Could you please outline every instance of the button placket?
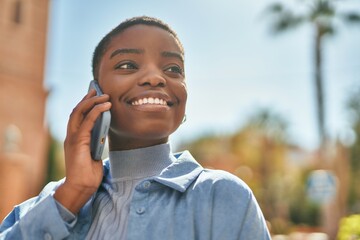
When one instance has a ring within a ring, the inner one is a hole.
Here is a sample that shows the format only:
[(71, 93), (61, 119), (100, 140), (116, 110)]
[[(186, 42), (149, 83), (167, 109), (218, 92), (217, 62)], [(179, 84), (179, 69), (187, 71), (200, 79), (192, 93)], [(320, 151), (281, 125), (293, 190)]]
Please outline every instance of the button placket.
[(136, 213), (140, 215), (142, 215), (145, 211), (145, 207), (139, 207), (136, 209)]
[(134, 206), (135, 213), (138, 215), (143, 215), (146, 211), (147, 207), (146, 205), (149, 192), (152, 184), (150, 180), (146, 180), (139, 184), (137, 189), (135, 189), (136, 193), (136, 198), (140, 200), (139, 202), (138, 200), (136, 206)]

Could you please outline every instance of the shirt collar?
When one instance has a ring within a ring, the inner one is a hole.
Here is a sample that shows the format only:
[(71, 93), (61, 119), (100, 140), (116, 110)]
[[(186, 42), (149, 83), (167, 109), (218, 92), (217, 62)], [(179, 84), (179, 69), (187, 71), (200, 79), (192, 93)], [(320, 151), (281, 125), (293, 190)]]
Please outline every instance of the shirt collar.
[[(175, 157), (174, 162), (167, 167), (158, 175), (151, 178), (153, 180), (168, 187), (169, 187), (181, 192), (185, 192), (188, 187), (194, 182), (199, 175), (204, 169), (192, 156), (188, 150), (183, 152), (177, 153), (173, 155), (174, 159)], [(109, 160), (104, 160), (104, 177), (110, 175), (109, 172)]]
[(196, 161), (188, 151), (184, 151), (184, 152), (173, 155), (176, 159), (176, 161), (162, 171), (159, 175), (154, 177), (153, 180), (157, 182), (184, 193), (189, 186), (198, 176), (203, 170), (200, 164), (196, 162)]

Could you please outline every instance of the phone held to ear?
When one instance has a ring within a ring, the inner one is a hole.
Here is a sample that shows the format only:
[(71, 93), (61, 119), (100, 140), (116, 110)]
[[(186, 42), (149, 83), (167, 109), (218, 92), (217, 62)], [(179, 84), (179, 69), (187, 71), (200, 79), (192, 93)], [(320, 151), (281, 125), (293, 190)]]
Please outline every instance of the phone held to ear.
[[(97, 160), (101, 160), (109, 128), (110, 127), (111, 115), (110, 111), (105, 111), (97, 118), (93, 128), (91, 132), (91, 142), (90, 147), (91, 155), (92, 159)], [(99, 85), (96, 80), (92, 80), (90, 83), (89, 89), (88, 91), (92, 90), (90, 89), (95, 89), (98, 96), (103, 94), (101, 90)]]

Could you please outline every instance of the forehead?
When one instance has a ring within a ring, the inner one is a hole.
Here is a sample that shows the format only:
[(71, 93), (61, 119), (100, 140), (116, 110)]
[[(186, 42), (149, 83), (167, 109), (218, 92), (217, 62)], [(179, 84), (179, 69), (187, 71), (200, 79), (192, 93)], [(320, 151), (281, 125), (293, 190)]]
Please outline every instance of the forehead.
[(180, 52), (183, 56), (183, 52), (179, 42), (171, 33), (157, 26), (147, 25), (142, 24), (138, 24), (129, 27), (125, 29), (116, 35), (112, 37), (107, 50), (121, 47), (128, 48), (158, 48)]

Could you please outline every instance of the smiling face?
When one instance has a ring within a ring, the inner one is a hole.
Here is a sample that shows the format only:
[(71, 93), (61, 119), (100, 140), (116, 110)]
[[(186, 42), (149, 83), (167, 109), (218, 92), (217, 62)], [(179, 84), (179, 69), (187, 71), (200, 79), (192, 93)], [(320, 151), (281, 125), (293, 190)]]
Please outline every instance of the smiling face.
[(110, 95), (112, 119), (109, 134), (109, 142), (110, 150), (120, 150), (151, 146), (167, 142), (168, 136), (178, 128), (184, 116), (187, 94), (184, 71), (183, 55), (177, 42), (170, 33), (158, 27), (139, 24), (128, 28), (112, 39), (99, 65), (98, 80), (103, 92)]

